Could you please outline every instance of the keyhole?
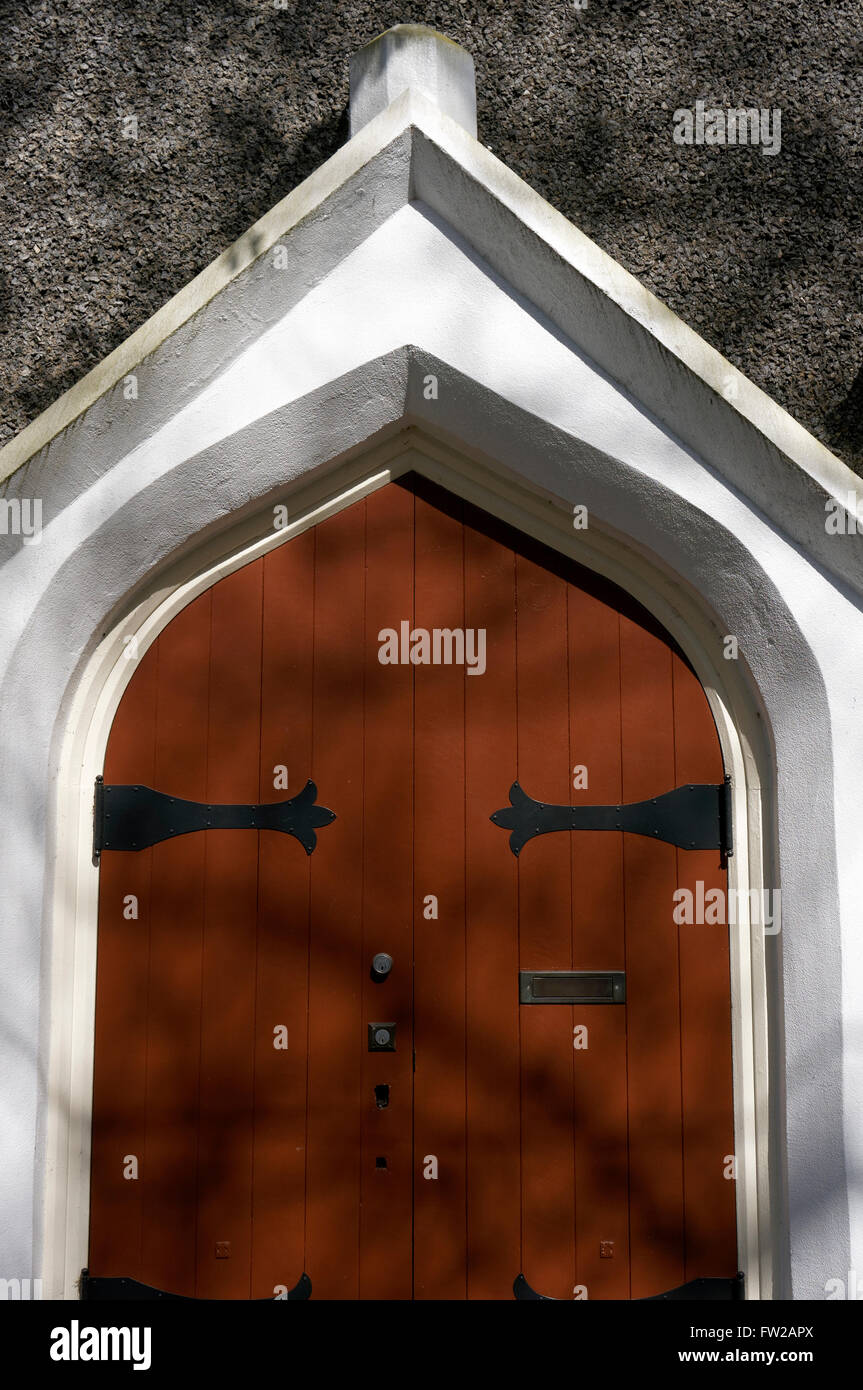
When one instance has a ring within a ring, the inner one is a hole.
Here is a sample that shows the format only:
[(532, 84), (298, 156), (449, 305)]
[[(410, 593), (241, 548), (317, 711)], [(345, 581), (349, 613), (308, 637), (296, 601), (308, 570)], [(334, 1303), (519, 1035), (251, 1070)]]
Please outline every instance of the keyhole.
[(388, 1107), (389, 1101), (389, 1094), (390, 1088), (388, 1084), (375, 1085), (375, 1098), (377, 1107), (381, 1109)]

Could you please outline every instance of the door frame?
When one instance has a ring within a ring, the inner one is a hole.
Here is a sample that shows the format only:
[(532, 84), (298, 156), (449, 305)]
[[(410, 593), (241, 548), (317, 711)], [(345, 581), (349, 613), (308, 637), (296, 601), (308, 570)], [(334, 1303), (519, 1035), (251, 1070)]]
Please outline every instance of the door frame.
[(333, 468), (284, 490), (287, 524), (277, 526), (272, 505), (184, 554), (144, 587), (138, 586), (112, 618), (77, 683), (61, 747), (55, 802), (57, 855), (50, 889), (51, 963), (48, 1079), (44, 1133), (47, 1157), (43, 1193), (43, 1284), (46, 1298), (75, 1299), (88, 1248), (98, 889), (98, 873), (92, 858), (93, 786), (101, 771), (113, 717), (140, 656), (181, 609), (219, 580), (409, 471), (417, 471), (522, 532), (609, 578), (650, 610), (686, 653), (706, 693), (716, 722), (725, 768), (733, 778), (734, 853), (728, 861), (728, 886), (743, 906), (731, 937), (731, 991), (738, 1256), (749, 1299), (771, 1299), (781, 1218), (770, 1138), (774, 1116), (771, 1070), (776, 1064), (768, 1049), (768, 987), (764, 933), (749, 922), (750, 895), (778, 886), (774, 767), (766, 712), (744, 662), (722, 659), (723, 632), (719, 620), (700, 593), (630, 540), (591, 519), (586, 530), (574, 530), (572, 508), (490, 469), (416, 426), (407, 426), (373, 448), (354, 450)]

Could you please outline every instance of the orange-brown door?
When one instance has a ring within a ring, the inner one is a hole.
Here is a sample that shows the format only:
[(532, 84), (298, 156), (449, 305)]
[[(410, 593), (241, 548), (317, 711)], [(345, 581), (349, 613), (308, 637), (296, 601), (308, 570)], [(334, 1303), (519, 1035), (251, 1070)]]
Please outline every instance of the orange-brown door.
[[(681, 887), (701, 904), (726, 885), (718, 849), (683, 848), (643, 833), (564, 827), (533, 835), (516, 856), (496, 814), (515, 781), (542, 806), (618, 806), (724, 778), (718, 740), (704, 691), (671, 638), (624, 592), (416, 477), (386, 487), (212, 586), (172, 621), (140, 661), (113, 723), (104, 770), (106, 810), (131, 786), (176, 798), (138, 850), (114, 828), (101, 855), (89, 1273), (196, 1298), (269, 1298), (300, 1290), (322, 1299), (511, 1299), (516, 1275), (548, 1298), (645, 1298), (700, 1277), (732, 1278), (736, 1269), (728, 926), (675, 921)], [(551, 972), (587, 972), (623, 983), (608, 1002), (541, 1003), (523, 997)], [(321, 808), (314, 831), (261, 828), (265, 808), (297, 798), (311, 779)]]

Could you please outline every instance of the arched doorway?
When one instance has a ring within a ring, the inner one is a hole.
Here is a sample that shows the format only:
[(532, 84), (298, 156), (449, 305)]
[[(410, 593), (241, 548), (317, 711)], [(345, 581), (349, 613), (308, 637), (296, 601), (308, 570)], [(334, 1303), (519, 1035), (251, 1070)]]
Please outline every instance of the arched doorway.
[[(104, 767), (107, 787), (146, 787), (199, 805), (247, 808), (294, 799), (310, 778), (334, 820), (298, 837), (241, 823), (184, 835), (156, 812), (157, 841), (137, 851), (107, 833), (101, 862), (89, 1270), (193, 1297), (271, 1297), (309, 1275), (314, 1298), (510, 1298), (516, 1274), (549, 1297), (646, 1298), (698, 1277), (732, 1278), (736, 1266), (728, 926), (674, 921), (675, 891), (725, 890), (719, 848), (678, 847), (656, 833), (548, 825), (521, 844), (506, 805), (513, 781), (543, 808), (648, 803), (680, 786), (720, 787), (723, 762), (707, 699), (681, 651), (646, 611), (615, 586), (414, 476), (392, 483), (217, 583), (181, 611), (144, 655), (115, 716)], [(685, 803), (673, 827), (681, 838), (704, 799)], [(372, 970), (377, 954), (392, 957), (391, 970)]]

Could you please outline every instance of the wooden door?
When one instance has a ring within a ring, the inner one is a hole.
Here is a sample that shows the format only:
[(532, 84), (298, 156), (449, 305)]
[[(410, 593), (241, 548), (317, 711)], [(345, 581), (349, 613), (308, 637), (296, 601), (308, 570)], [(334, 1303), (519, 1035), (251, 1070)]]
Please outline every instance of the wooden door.
[[(647, 1298), (699, 1277), (731, 1278), (736, 1270), (728, 926), (675, 922), (675, 891), (726, 889), (718, 849), (685, 849), (641, 833), (581, 828), (534, 835), (517, 856), (493, 814), (506, 807), (514, 780), (542, 805), (604, 806), (644, 801), (685, 785), (722, 783), (722, 757), (706, 697), (685, 658), (652, 618), (623, 592), (422, 480), (393, 483), (214, 585), (174, 619), (140, 661), (115, 718), (105, 760), (106, 808), (122, 787), (144, 787), (196, 804), (209, 829), (172, 825), (147, 848), (106, 848), (101, 854), (89, 1273), (196, 1298), (272, 1298), (294, 1289), (305, 1272), (315, 1299), (511, 1299), (517, 1274), (548, 1298)], [(626, 1001), (539, 1005), (519, 1002), (524, 980), (556, 972), (619, 972)], [(292, 800), (310, 779), (335, 820), (318, 822), (312, 852), (292, 834), (262, 827), (242, 809)], [(388, 973), (371, 968), (379, 954), (393, 959)]]

